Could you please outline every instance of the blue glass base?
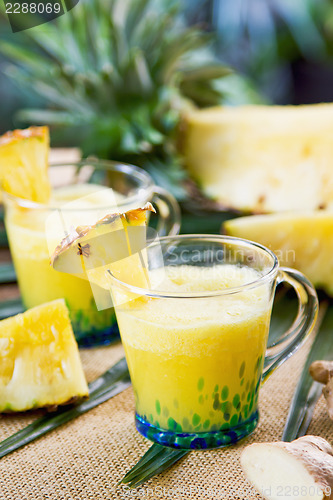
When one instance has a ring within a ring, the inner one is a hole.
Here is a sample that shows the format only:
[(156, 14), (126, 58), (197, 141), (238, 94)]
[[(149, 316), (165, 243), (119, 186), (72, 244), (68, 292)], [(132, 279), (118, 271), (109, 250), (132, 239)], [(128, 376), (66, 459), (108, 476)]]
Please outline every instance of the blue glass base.
[(236, 443), (253, 432), (258, 424), (259, 416), (258, 410), (247, 420), (238, 425), (231, 427), (209, 432), (187, 433), (178, 433), (156, 427), (148, 422), (137, 414), (135, 418), (136, 426), (137, 430), (146, 438), (161, 445), (179, 449), (210, 449), (228, 446)]
[(105, 329), (101, 330), (92, 330), (89, 332), (84, 332), (82, 333), (74, 331), (75, 335), (79, 348), (90, 348), (104, 346), (109, 345), (120, 340), (119, 331), (117, 323)]
[(89, 348), (108, 345), (116, 341), (120, 340), (119, 330), (115, 315), (114, 309), (110, 308), (98, 311), (92, 298), (89, 309), (72, 309), (69, 307), (71, 321), (75, 337), (79, 347), (82, 348)]

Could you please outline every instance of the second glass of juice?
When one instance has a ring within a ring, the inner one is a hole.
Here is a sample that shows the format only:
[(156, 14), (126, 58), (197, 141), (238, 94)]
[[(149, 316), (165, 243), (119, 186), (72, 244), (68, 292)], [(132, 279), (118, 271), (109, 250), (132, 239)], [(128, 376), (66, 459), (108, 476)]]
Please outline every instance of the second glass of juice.
[[(287, 358), (311, 330), (317, 314), (317, 299), (315, 290), (305, 277), (293, 270), (280, 270), (275, 255), (264, 247), (236, 238), (217, 236), (189, 236), (162, 239), (147, 247), (144, 258), (148, 280), (145, 289), (123, 281), (111, 271), (110, 282), (117, 318), (132, 381), (136, 404), (136, 427), (144, 436), (162, 445), (188, 449), (217, 447), (231, 444), (251, 433), (258, 423), (258, 397), (261, 381)], [(286, 342), (282, 342), (281, 352), (268, 352), (272, 357), (265, 360), (272, 305), (276, 284), (285, 279), (295, 288), (300, 300), (300, 315)]]
[[(5, 207), (5, 222), (12, 257), (24, 306), (28, 308), (59, 298), (65, 298), (76, 338), (80, 346), (92, 346), (106, 344), (117, 338), (118, 330), (114, 311), (110, 300), (105, 308), (97, 308), (90, 283), (79, 276), (64, 273), (54, 270), (50, 264), (50, 255), (66, 234), (54, 226), (51, 239), (47, 231), (47, 225), (54, 215), (60, 214), (68, 231), (73, 230), (78, 226), (94, 224), (107, 214), (122, 212), (143, 206), (149, 201), (153, 201), (158, 210), (160, 206), (158, 230), (161, 234), (176, 234), (179, 229), (179, 210), (176, 200), (169, 194), (155, 185), (147, 173), (135, 166), (100, 160), (83, 160), (71, 165), (52, 167), (59, 170), (58, 179), (59, 186), (53, 190), (49, 204), (45, 205), (18, 198), (3, 191), (3, 199)], [(63, 186), (60, 177), (64, 171), (62, 167), (73, 172), (69, 179), (64, 179)]]

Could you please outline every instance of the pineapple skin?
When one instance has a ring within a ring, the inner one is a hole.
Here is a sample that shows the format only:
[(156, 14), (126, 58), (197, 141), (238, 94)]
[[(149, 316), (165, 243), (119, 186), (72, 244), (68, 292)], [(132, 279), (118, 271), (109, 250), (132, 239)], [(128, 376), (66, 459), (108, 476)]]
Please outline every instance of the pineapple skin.
[(212, 198), (224, 207), (242, 211), (259, 213), (328, 208), (333, 207), (333, 103), (301, 106), (258, 106), (218, 107), (194, 111), (187, 114), (184, 119), (182, 145), (185, 163), (189, 172), (208, 198)]
[(316, 287), (325, 290), (327, 294), (333, 297), (333, 212), (323, 211), (315, 212), (300, 212), (277, 214), (256, 215), (234, 219), (225, 222), (222, 227), (222, 232), (225, 234), (251, 240), (266, 246), (275, 253), (278, 258), (280, 265), (295, 268), (304, 273)]
[(83, 371), (77, 345), (70, 322), (67, 308), (63, 299), (59, 299), (31, 309), (22, 314), (0, 321), (0, 412), (18, 412), (43, 407), (52, 407), (89, 396), (88, 388)]

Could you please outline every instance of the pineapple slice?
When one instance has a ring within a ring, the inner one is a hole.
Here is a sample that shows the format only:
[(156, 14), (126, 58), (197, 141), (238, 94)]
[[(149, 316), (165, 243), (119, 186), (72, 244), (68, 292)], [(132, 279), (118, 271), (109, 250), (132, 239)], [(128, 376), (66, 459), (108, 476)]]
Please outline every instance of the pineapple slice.
[(324, 289), (329, 295), (333, 296), (333, 212), (322, 211), (314, 212), (299, 212), (261, 215), (242, 217), (226, 221), (223, 225), (221, 230), (226, 234), (251, 240), (259, 243), (271, 249), (279, 259), (280, 264), (298, 269), (308, 277), (316, 287)]
[[(146, 211), (156, 212), (149, 201), (144, 207), (131, 210), (124, 213), (116, 213), (107, 215), (93, 225), (89, 226), (81, 226), (64, 238), (56, 248), (51, 258), (51, 264), (56, 270), (72, 274), (77, 274), (97, 284), (103, 288), (109, 289), (109, 283), (105, 276), (105, 272), (109, 269), (111, 264), (123, 260), (123, 265), (117, 264), (116, 268), (122, 267), (122, 276), (126, 275), (131, 282), (131, 276), (137, 276), (141, 269), (139, 252), (146, 247)], [(133, 256), (132, 263), (128, 268), (128, 262), (123, 259)], [(137, 285), (138, 280), (133, 279)]]
[(70, 322), (67, 308), (63, 299), (59, 299), (30, 309), (21, 314), (0, 321), (0, 412), (23, 411), (41, 407), (51, 407), (70, 402), (75, 399), (88, 397), (89, 393), (82, 367), (77, 346)]
[(147, 203), (144, 207), (131, 210), (124, 213), (116, 213), (107, 215), (93, 225), (79, 227), (61, 241), (51, 257), (51, 265), (58, 271), (76, 275), (89, 281), (94, 298), (98, 309), (105, 309), (113, 306), (110, 290), (110, 272), (118, 279), (134, 286), (145, 287), (149, 285), (149, 278), (145, 259), (146, 237), (146, 211), (156, 212), (151, 204)]
[(49, 132), (48, 127), (31, 127), (24, 130), (15, 130), (6, 133), (0, 137), (0, 180), (2, 183), (2, 188), (7, 192), (18, 197), (41, 203), (47, 203), (50, 197), (51, 189), (48, 175)]
[(188, 113), (184, 122), (184, 133), (182, 141), (185, 163), (192, 177), (196, 180), (206, 196), (215, 200), (223, 207), (248, 212), (276, 212), (292, 210), (307, 210), (333, 207), (333, 104), (320, 104), (303, 106), (258, 106), (220, 107), (198, 110)]

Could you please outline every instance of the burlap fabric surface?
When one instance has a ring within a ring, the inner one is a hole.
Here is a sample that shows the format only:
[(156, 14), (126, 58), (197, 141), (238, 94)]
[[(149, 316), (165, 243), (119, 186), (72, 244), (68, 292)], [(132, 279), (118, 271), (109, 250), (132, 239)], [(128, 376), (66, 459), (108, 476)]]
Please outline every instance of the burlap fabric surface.
[[(57, 499), (83, 500), (114, 499), (201, 499), (251, 499), (260, 498), (247, 482), (240, 467), (239, 456), (244, 446), (255, 441), (280, 440), (291, 398), (306, 355), (311, 343), (311, 338), (300, 350), (272, 375), (261, 390), (260, 405), (261, 414), (259, 426), (253, 435), (236, 446), (219, 450), (190, 453), (171, 469), (134, 491), (124, 486), (117, 486), (118, 482), (151, 445), (135, 429), (133, 418), (134, 400), (131, 388), (80, 417), (27, 446), (0, 460), (0, 499), (26, 500)], [(88, 380), (94, 379), (123, 356), (122, 345), (80, 351)], [(317, 406), (309, 432), (333, 440), (333, 424), (327, 417), (324, 402), (321, 398)], [(33, 415), (1, 416), (1, 440), (27, 424), (37, 416)]]

